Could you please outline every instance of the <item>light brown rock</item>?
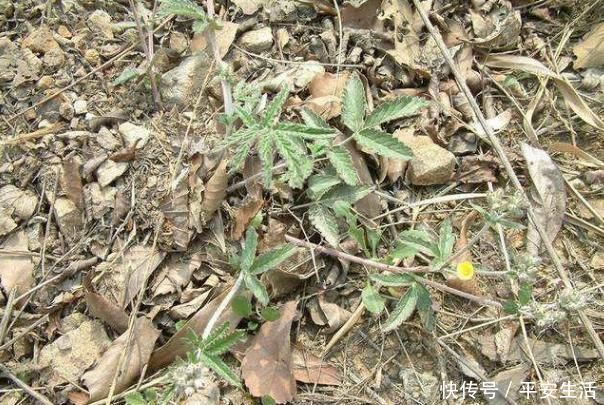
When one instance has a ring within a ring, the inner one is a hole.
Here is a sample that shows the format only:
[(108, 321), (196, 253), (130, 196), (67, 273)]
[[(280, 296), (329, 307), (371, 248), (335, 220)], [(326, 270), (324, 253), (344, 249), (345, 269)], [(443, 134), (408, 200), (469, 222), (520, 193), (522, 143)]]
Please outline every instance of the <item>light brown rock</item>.
[(53, 34), (51, 30), (46, 26), (42, 26), (32, 31), (23, 41), (22, 44), (22, 48), (27, 48), (35, 52), (41, 53), (43, 54), (52, 49), (56, 49), (60, 47), (57, 41), (53, 38)]
[(412, 150), (414, 156), (407, 164), (406, 178), (408, 182), (414, 185), (435, 185), (448, 183), (454, 171), (455, 165), (455, 158), (453, 154), (445, 149), (437, 145), (427, 136), (418, 136), (400, 131), (398, 131), (393, 135)]
[(245, 49), (251, 52), (258, 53), (267, 50), (271, 48), (273, 44), (273, 38), (272, 31), (270, 27), (266, 27), (257, 30), (249, 31), (243, 34), (239, 40), (240, 45)]

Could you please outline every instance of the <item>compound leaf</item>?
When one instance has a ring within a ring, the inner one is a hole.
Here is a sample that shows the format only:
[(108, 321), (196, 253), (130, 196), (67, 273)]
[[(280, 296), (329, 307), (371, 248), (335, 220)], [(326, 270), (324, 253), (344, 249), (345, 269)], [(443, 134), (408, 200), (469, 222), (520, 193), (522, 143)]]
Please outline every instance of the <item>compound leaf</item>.
[(391, 135), (387, 133), (377, 130), (368, 128), (354, 134), (353, 135), (354, 140), (369, 151), (388, 158), (403, 160), (407, 160), (411, 159), (413, 155), (411, 150), (405, 145)]
[(312, 224), (332, 247), (336, 247), (339, 243), (339, 234), (338, 225), (335, 217), (329, 209), (319, 204), (314, 204), (309, 209), (309, 217)]
[(353, 74), (347, 82), (342, 95), (342, 118), (344, 125), (354, 132), (362, 130), (367, 104), (365, 92), (363, 84), (358, 75)]
[(409, 96), (402, 96), (390, 101), (384, 102), (376, 108), (374, 110), (367, 118), (364, 125), (365, 128), (372, 128), (393, 120), (416, 115), (420, 110), (428, 105), (428, 102), (421, 98)]

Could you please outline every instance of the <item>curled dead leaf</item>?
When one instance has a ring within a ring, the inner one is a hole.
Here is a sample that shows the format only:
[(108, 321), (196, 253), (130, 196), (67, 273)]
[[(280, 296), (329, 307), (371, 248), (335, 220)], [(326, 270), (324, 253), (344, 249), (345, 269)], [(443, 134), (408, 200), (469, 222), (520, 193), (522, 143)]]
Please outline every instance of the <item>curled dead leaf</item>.
[(82, 180), (80, 173), (81, 162), (73, 156), (63, 161), (60, 181), (62, 189), (70, 200), (71, 200), (81, 212), (84, 208)]
[(299, 349), (298, 347), (294, 347), (292, 351), (293, 372), (296, 381), (310, 384), (329, 385), (338, 386), (342, 384), (342, 377), (337, 368), (306, 350)]
[(290, 342), (290, 330), (296, 311), (297, 301), (290, 301), (281, 306), (279, 319), (271, 322), (265, 322), (258, 333), (254, 338), (241, 363), (242, 376), (251, 394), (256, 397), (271, 396), (276, 403), (283, 403), (293, 400), (296, 392), (296, 384), (293, 372)]
[[(0, 247), (0, 284), (3, 291), (7, 294), (15, 288), (17, 296), (18, 296), (28, 291), (33, 284), (33, 274), (34, 266), (29, 255), (28, 240), (27, 236), (24, 231), (19, 231), (9, 236)], [(17, 308), (21, 307), (23, 300), (16, 303)]]
[(235, 240), (239, 240), (242, 236), (251, 221), (263, 207), (264, 203), (261, 193), (258, 193), (253, 195), (249, 195), (241, 204), (241, 205), (234, 210), (233, 215), (234, 225), (231, 236)]
[(221, 205), (226, 195), (226, 190), (228, 183), (228, 178), (226, 170), (228, 160), (224, 159), (218, 165), (214, 173), (207, 182), (201, 206), (202, 223), (206, 223), (214, 213)]

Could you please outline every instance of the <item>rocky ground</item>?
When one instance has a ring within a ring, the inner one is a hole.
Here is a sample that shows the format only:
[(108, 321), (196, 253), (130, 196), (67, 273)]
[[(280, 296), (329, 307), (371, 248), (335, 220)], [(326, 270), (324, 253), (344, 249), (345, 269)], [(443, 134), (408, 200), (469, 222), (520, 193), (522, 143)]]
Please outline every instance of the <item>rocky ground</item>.
[[(0, 329), (0, 403), (273, 403), (547, 403), (603, 403), (604, 159), (604, 45), (604, 2), (498, 0), (447, 1), (429, 0), (241, 0), (209, 2), (120, 0), (0, 0)], [(306, 139), (302, 144), (311, 171), (297, 184), (291, 174), (299, 157), (270, 152), (269, 181), (265, 181), (265, 150), (255, 142), (241, 160), (242, 168), (233, 168), (241, 141), (224, 148), (225, 135), (248, 125), (242, 112), (265, 117), (279, 94), (285, 95), (280, 120), (299, 124), (310, 110), (334, 128), (333, 144)], [(409, 160), (359, 141), (346, 119), (351, 82), (361, 84), (355, 100), (366, 100), (367, 116), (395, 100), (411, 100), (418, 109), (372, 125), (409, 149)], [(213, 330), (226, 321), (246, 338), (219, 353), (237, 379), (229, 381), (206, 360), (178, 363), (197, 347), (185, 336), (202, 336), (214, 313), (221, 315)], [(283, 260), (239, 289), (232, 302), (224, 300), (240, 278), (252, 233), (258, 236), (257, 261), (274, 248), (282, 249)], [(352, 157), (348, 172), (339, 168), (328, 152), (341, 149)], [(191, 10), (189, 14), (165, 12), (168, 3)], [(325, 200), (338, 186), (350, 193)]]

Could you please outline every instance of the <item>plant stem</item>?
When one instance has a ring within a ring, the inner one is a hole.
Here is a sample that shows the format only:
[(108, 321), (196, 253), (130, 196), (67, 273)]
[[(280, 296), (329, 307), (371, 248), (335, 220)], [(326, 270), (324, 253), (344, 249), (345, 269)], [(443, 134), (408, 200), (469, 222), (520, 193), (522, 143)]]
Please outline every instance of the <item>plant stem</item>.
[[(309, 248), (328, 255), (344, 259), (352, 262), (386, 271), (397, 273), (432, 273), (436, 271), (427, 266), (423, 266), (411, 268), (404, 268), (385, 264), (362, 258), (332, 249), (323, 247), (318, 245), (295, 238), (289, 235), (285, 235), (285, 239), (289, 242), (295, 245)], [(425, 278), (417, 278), (417, 281), (437, 289), (441, 291), (450, 293), (487, 306), (502, 307), (502, 303), (486, 298), (473, 295)]]
[(216, 324), (222, 314), (239, 290), (243, 282), (243, 271), (240, 271), (239, 275), (234, 284), (229, 292), (225, 297), (211, 317), (206, 326), (202, 335), (202, 339), (205, 339), (209, 336)]

